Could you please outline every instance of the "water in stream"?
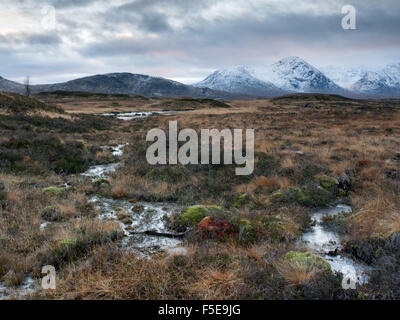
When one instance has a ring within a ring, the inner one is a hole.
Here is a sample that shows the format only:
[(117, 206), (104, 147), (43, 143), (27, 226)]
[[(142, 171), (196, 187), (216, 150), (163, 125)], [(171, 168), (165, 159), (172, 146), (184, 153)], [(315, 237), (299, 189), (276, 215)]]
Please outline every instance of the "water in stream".
[(369, 270), (368, 266), (363, 265), (356, 262), (351, 259), (339, 254), (329, 254), (337, 250), (341, 250), (341, 240), (339, 235), (335, 232), (327, 230), (321, 223), (324, 216), (333, 216), (342, 213), (351, 213), (352, 211), (351, 207), (341, 204), (334, 207), (321, 209), (312, 213), (311, 216), (314, 223), (310, 230), (304, 234), (300, 240), (300, 244), (306, 244), (312, 252), (321, 256), (327, 260), (331, 265), (332, 270), (339, 272), (353, 281), (362, 284), (368, 281), (368, 277), (365, 272)]
[(134, 112), (114, 113), (104, 113), (99, 115), (104, 116), (114, 116), (118, 119), (127, 121), (138, 118), (142, 118), (147, 117), (153, 115), (163, 115), (161, 114), (169, 115), (174, 114), (179, 112), (183, 112), (183, 110), (176, 111), (172, 110), (168, 111), (144, 111)]
[[(125, 232), (125, 236), (122, 243), (124, 247), (132, 249), (145, 254), (155, 250), (162, 249), (168, 250), (175, 247), (183, 241), (173, 238), (147, 235), (142, 233), (146, 231), (155, 231), (159, 233), (168, 233), (168, 229), (166, 226), (166, 219), (178, 206), (174, 204), (169, 204), (166, 206), (162, 203), (157, 203), (139, 202), (134, 205), (144, 205), (144, 210), (140, 213), (136, 213), (132, 211), (133, 204), (126, 200), (113, 199), (95, 196), (88, 197), (88, 201), (95, 204), (95, 208), (99, 213), (99, 219), (105, 219), (118, 220), (117, 210), (129, 214), (132, 219), (132, 223), (128, 225), (120, 222), (121, 229)], [(91, 178), (94, 180), (101, 177), (105, 177), (110, 173), (116, 170), (120, 163), (110, 163), (112, 164), (100, 165), (91, 167), (85, 172), (80, 175)], [(122, 144), (115, 147), (104, 146), (105, 149), (111, 149), (112, 154), (116, 156), (122, 156), (124, 147), (128, 144)], [(127, 231), (128, 226), (134, 233)]]

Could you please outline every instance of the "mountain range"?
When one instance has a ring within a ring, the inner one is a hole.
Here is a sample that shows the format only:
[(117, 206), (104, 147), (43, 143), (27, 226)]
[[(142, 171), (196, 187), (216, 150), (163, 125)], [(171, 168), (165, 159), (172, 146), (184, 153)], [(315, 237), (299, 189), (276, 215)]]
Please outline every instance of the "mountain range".
[[(267, 67), (255, 69), (247, 66), (235, 66), (218, 70), (214, 72), (201, 81), (192, 85), (185, 84), (164, 78), (140, 74), (124, 73), (114, 73), (90, 76), (61, 83), (37, 85), (31, 86), (31, 92), (48, 92), (61, 90), (66, 91), (83, 91), (113, 93), (132, 93), (147, 96), (163, 97), (170, 96), (183, 96), (232, 99), (256, 97), (271, 97), (293, 92), (332, 93), (348, 96), (365, 96), (384, 95), (392, 97), (400, 97), (400, 63), (389, 65), (382, 69), (373, 71), (357, 69), (347, 70), (335, 67), (328, 67), (320, 70), (298, 57), (287, 57)], [(0, 77), (0, 91), (5, 91), (23, 93), (25, 89), (25, 85)]]

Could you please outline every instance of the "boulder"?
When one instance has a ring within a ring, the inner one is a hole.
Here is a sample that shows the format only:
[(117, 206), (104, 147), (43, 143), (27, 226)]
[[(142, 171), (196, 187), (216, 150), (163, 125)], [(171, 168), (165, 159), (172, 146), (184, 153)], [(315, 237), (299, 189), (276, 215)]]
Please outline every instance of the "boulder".
[(350, 191), (352, 187), (352, 183), (350, 177), (345, 173), (341, 173), (338, 180), (339, 181), (339, 185), (338, 187), (343, 190), (347, 192), (348, 191)]

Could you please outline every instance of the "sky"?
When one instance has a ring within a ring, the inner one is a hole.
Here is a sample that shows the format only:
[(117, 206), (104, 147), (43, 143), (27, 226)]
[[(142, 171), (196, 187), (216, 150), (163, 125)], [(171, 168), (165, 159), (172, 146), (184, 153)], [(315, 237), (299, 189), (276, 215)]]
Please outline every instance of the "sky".
[[(16, 81), (21, 81), (29, 75), (33, 84), (61, 82), (88, 75), (116, 72), (132, 72), (164, 77), (187, 83), (198, 82), (217, 69), (237, 65), (246, 65), (254, 67), (266, 66), (288, 56), (298, 56), (317, 67), (335, 66), (343, 68), (379, 68), (391, 63), (400, 62), (400, 0), (229, 0), (53, 0), (43, 1), (21, 0), (0, 0), (0, 76)], [(346, 30), (342, 29), (342, 8), (346, 4), (356, 8), (356, 30)]]

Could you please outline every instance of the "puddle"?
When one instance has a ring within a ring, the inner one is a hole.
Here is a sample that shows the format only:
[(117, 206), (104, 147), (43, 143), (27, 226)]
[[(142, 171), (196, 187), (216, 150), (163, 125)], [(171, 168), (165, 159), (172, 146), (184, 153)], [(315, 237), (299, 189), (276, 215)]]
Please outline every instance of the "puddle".
[(168, 111), (141, 111), (135, 112), (115, 113), (106, 113), (100, 114), (98, 115), (105, 116), (114, 116), (118, 119), (127, 121), (138, 118), (142, 118), (147, 117), (153, 115), (163, 115), (161, 114), (167, 115), (171, 115), (180, 112), (184, 112), (185, 110), (172, 110)]
[(366, 273), (370, 268), (369, 267), (358, 263), (349, 258), (339, 255), (329, 255), (328, 253), (341, 249), (341, 240), (338, 233), (327, 230), (321, 223), (323, 216), (333, 216), (342, 213), (351, 213), (352, 211), (351, 206), (340, 204), (334, 207), (322, 209), (311, 213), (311, 217), (315, 224), (308, 232), (304, 233), (299, 242), (306, 244), (312, 252), (321, 256), (327, 260), (331, 265), (332, 270), (339, 272), (347, 276), (352, 280), (361, 284), (366, 283), (368, 280)]
[(4, 282), (0, 282), (0, 300), (15, 299), (22, 299), (28, 295), (28, 294), (32, 293), (37, 290), (38, 284), (38, 280), (33, 279), (33, 278), (29, 276), (27, 277), (26, 277), (21, 285), (17, 287), (13, 288), (8, 287)]

